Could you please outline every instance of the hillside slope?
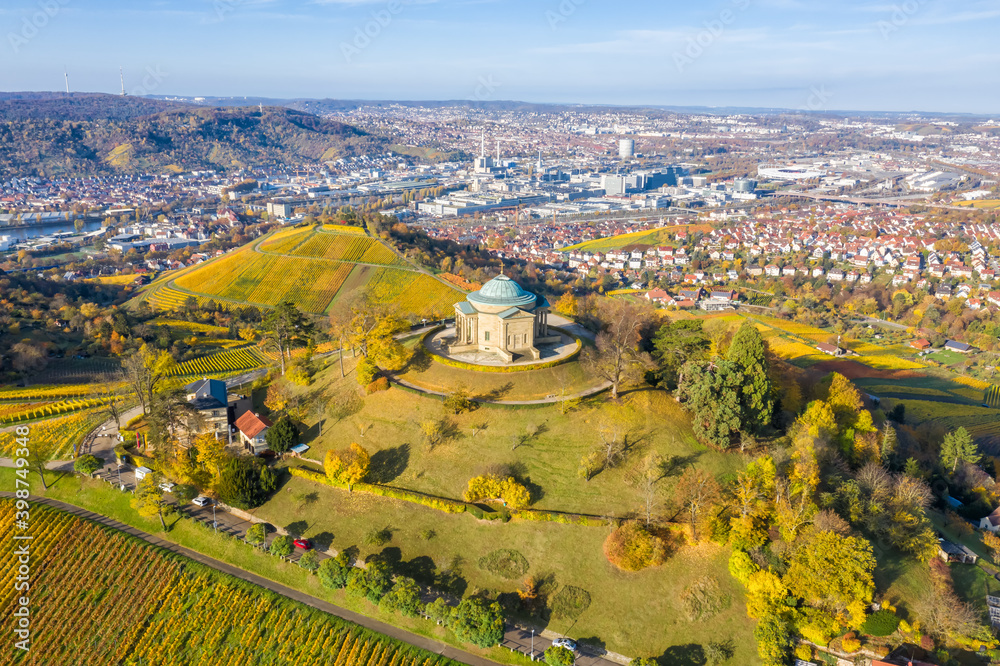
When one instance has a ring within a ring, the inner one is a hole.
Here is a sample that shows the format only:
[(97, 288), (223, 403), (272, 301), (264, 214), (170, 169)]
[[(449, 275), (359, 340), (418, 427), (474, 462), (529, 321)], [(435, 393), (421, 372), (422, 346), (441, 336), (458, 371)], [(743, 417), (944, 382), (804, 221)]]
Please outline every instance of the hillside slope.
[(292, 300), (304, 311), (318, 315), (329, 314), (333, 308), (365, 289), (380, 302), (393, 304), (402, 316), (414, 319), (447, 316), (455, 303), (464, 298), (464, 292), (406, 264), (385, 244), (367, 236), (314, 227), (282, 229), (213, 261), (187, 269), (154, 282), (138, 297), (157, 309), (174, 309), (192, 296), (204, 301), (211, 299), (230, 305), (246, 304), (261, 307), (272, 307), (285, 300)]
[[(125, 117), (99, 117), (93, 109), (73, 105), (69, 99), (41, 103), (41, 111), (50, 114), (44, 117), (19, 116), (14, 107), (26, 103), (22, 100), (0, 101), (0, 118), (12, 117), (0, 123), (0, 177), (31, 174), (42, 176), (159, 172), (169, 167), (174, 170), (215, 169), (225, 171), (269, 163), (299, 164), (334, 159), (346, 155), (383, 151), (390, 143), (386, 138), (374, 136), (349, 125), (286, 108), (240, 108), (171, 108), (148, 115), (129, 116), (130, 109), (119, 109)], [(149, 100), (151, 109), (161, 103)], [(133, 111), (141, 111), (144, 100)], [(127, 104), (119, 98), (114, 104)], [(89, 115), (94, 119), (78, 119)]]

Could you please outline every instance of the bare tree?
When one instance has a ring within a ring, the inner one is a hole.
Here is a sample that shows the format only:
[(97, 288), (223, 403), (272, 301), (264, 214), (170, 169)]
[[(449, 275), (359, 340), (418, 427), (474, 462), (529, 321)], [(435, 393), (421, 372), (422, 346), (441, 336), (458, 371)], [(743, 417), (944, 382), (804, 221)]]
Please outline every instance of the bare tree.
[(125, 396), (119, 381), (116, 377), (106, 376), (102, 385), (102, 397), (105, 401), (102, 411), (115, 421), (116, 429), (121, 430), (121, 417), (123, 416), (125, 408)]
[(649, 313), (647, 309), (618, 299), (609, 299), (598, 309), (597, 316), (602, 328), (597, 336), (595, 348), (588, 348), (583, 355), (583, 362), (588, 371), (611, 384), (611, 399), (617, 399), (622, 385), (640, 380), (645, 369), (652, 367), (652, 361), (649, 355), (639, 349), (643, 329), (649, 323)]
[(645, 513), (647, 526), (651, 523), (652, 515), (656, 508), (659, 495), (659, 482), (664, 478), (667, 466), (666, 462), (662, 456), (652, 451), (643, 461), (637, 473), (635, 482), (641, 494), (643, 501), (643, 508)]
[(691, 525), (693, 538), (697, 541), (698, 535), (697, 527), (699, 519), (703, 511), (716, 502), (719, 495), (719, 487), (714, 477), (706, 471), (693, 467), (689, 467), (680, 478), (676, 487), (676, 496), (687, 513)]

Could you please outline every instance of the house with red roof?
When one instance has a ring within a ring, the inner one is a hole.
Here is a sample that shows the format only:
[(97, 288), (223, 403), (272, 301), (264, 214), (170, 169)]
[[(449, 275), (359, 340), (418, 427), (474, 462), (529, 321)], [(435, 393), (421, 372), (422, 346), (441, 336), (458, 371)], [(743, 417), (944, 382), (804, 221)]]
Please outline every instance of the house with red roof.
[(246, 450), (254, 455), (260, 455), (267, 449), (266, 432), (273, 424), (266, 418), (248, 410), (236, 420), (235, 425), (240, 433), (240, 440)]

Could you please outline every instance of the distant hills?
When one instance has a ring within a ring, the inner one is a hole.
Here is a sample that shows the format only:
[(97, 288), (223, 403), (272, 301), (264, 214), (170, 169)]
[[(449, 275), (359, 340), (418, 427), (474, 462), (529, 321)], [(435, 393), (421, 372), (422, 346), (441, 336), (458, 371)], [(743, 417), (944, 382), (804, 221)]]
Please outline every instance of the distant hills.
[(210, 107), (152, 99), (99, 94), (1, 93), (0, 98), (0, 177), (32, 175), (46, 176), (179, 171), (202, 169), (232, 170), (269, 163), (302, 164), (365, 153), (387, 151), (391, 137), (374, 136), (352, 126), (288, 108), (259, 107)]

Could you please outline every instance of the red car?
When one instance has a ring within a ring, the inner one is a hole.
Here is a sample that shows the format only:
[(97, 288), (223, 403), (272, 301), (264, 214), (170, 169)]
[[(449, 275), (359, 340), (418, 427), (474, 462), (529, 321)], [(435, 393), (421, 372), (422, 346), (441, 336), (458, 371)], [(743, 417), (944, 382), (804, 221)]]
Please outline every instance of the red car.
[(296, 547), (301, 548), (305, 550), (310, 550), (311, 546), (310, 542), (306, 539), (296, 538), (293, 542)]

